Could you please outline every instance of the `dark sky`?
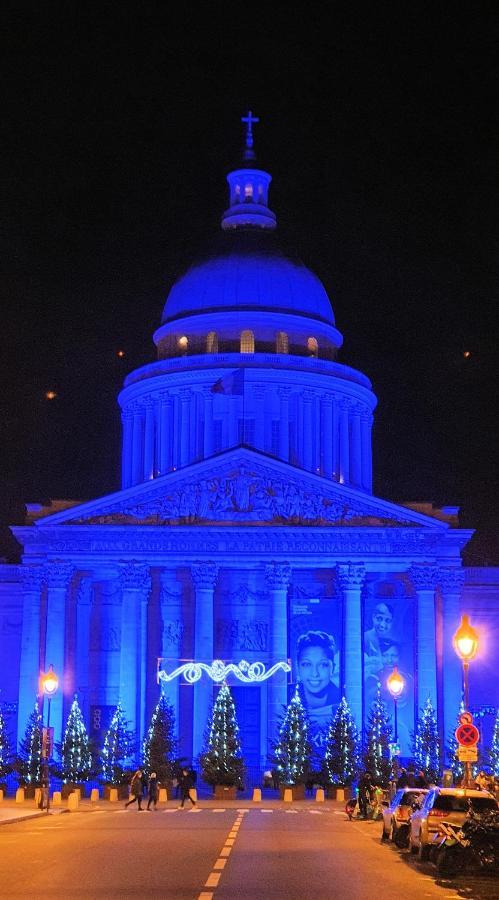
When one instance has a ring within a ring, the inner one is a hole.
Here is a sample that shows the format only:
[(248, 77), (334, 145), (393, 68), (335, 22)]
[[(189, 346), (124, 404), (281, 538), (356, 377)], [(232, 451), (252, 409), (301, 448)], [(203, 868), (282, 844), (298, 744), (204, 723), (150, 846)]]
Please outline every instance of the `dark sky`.
[[(183, 14), (165, 2), (132, 5), (103, 3), (86, 13), (84, 4), (44, 5), (39, 17), (12, 4), (4, 53), (1, 190), (4, 213), (1, 393), (3, 437), (2, 521), (20, 521), (23, 502), (51, 497), (88, 498), (118, 488), (120, 427), (116, 395), (126, 372), (154, 358), (152, 339), (172, 279), (216, 228), (226, 201), (225, 174), (236, 161), (243, 133), (238, 119), (249, 106), (262, 119), (255, 131), (258, 160), (273, 173), (271, 199), (284, 239), (324, 279), (345, 341), (341, 359), (369, 375), (379, 400), (374, 433), (375, 492), (384, 497), (461, 505), (463, 525), (479, 529), (467, 559), (474, 564), (499, 563), (496, 364), (498, 336), (495, 319), (498, 293), (499, 17), (494, 4), (469, 7), (470, 18), (456, 18), (455, 9), (435, 10), (439, 4), (403, 4), (396, 14), (368, 4), (185, 4)], [(50, 388), (59, 394), (51, 403), (44, 398)]]

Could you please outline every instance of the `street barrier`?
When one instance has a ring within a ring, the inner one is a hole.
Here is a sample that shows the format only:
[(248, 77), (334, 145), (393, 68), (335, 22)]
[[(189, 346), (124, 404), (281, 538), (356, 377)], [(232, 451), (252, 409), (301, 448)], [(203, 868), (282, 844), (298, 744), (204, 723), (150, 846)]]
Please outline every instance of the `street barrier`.
[(70, 793), (67, 800), (68, 810), (74, 810), (78, 809), (79, 805), (79, 792), (76, 790)]
[(315, 798), (316, 802), (325, 802), (325, 793), (323, 788), (318, 788), (316, 791)]
[(118, 792), (117, 788), (110, 788), (109, 793), (109, 801), (112, 802), (117, 802), (118, 800)]
[(23, 788), (19, 788), (16, 790), (15, 801), (17, 803), (23, 803), (25, 799), (25, 792)]
[(167, 789), (163, 787), (159, 789), (159, 802), (167, 802), (168, 797), (167, 794)]
[(261, 788), (254, 788), (253, 791), (253, 796), (252, 798), (253, 802), (261, 802), (262, 798)]
[(4, 793), (2, 789), (0, 789), (0, 803), (3, 802), (4, 797)]
[(346, 801), (345, 800), (345, 792), (343, 788), (337, 788), (336, 791), (336, 800), (342, 802)]
[(292, 802), (292, 791), (289, 787), (284, 789), (283, 800), (285, 802)]
[(97, 788), (93, 788), (92, 790), (91, 788), (91, 793), (90, 798), (91, 802), (97, 802), (99, 799), (99, 791)]
[(52, 795), (52, 805), (55, 806), (60, 806), (62, 803), (62, 795), (60, 791), (54, 791)]

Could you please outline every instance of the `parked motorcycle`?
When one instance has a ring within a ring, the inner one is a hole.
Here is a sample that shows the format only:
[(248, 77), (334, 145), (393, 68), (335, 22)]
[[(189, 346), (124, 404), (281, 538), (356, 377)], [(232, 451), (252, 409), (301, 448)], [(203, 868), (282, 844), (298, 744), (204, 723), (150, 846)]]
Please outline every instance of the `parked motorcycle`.
[(486, 810), (478, 813), (471, 808), (468, 817), (461, 826), (446, 822), (439, 823), (439, 832), (435, 835), (430, 853), (430, 860), (435, 862), (439, 875), (452, 876), (470, 869), (499, 873), (499, 810)]

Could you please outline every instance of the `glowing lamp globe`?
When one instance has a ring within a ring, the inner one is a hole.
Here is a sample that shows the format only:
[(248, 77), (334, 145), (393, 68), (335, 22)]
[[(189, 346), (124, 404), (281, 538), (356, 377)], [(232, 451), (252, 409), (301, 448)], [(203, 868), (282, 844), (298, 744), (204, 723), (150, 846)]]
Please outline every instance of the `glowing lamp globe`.
[(390, 693), (394, 699), (398, 699), (402, 692), (404, 688), (405, 684), (405, 680), (398, 670), (397, 666), (394, 666), (394, 668), (387, 680), (387, 686)]
[(454, 649), (463, 662), (468, 662), (476, 656), (479, 641), (477, 631), (470, 626), (468, 615), (463, 615), (461, 621), (460, 625), (454, 635), (453, 640)]
[(53, 665), (51, 664), (48, 671), (42, 675), (40, 681), (42, 689), (45, 695), (49, 697), (53, 696), (56, 692), (59, 685), (59, 681), (57, 676), (53, 669)]

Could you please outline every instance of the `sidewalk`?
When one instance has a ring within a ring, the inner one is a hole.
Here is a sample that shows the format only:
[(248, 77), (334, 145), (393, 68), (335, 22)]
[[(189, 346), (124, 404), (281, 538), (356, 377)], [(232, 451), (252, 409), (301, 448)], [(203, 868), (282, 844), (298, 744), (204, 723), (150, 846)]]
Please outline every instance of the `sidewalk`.
[[(0, 826), (4, 824), (11, 824), (30, 819), (46, 816), (46, 811), (40, 811), (33, 800), (28, 800), (21, 803), (17, 803), (12, 799), (8, 798), (3, 800), (0, 804)], [(66, 806), (57, 807), (51, 808), (50, 813), (58, 814), (66, 812)]]

